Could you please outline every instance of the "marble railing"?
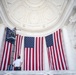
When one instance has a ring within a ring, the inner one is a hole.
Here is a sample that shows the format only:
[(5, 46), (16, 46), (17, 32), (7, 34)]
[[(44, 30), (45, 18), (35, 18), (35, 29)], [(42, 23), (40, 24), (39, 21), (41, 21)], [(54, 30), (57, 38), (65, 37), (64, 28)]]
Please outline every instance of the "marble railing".
[(0, 75), (76, 75), (76, 71), (0, 71)]

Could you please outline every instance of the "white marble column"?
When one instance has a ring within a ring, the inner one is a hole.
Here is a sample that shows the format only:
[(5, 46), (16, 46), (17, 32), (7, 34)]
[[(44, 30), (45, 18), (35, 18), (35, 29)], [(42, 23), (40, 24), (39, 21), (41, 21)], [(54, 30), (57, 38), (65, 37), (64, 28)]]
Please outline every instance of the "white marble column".
[(21, 52), (21, 60), (23, 61), (22, 64), (22, 69), (23, 71), (23, 66), (24, 62), (23, 64), (24, 60), (24, 36), (22, 40)]
[(49, 65), (47, 52), (47, 48), (45, 38), (44, 41), (44, 57), (43, 55), (44, 59), (44, 70), (48, 71), (49, 69)]
[(64, 42), (66, 53), (67, 60), (68, 62), (69, 70), (75, 70), (76, 69), (75, 66), (76, 62), (75, 61), (76, 59), (74, 59), (74, 54), (75, 56), (72, 45), (71, 46), (70, 36), (69, 38), (68, 33), (66, 28), (65, 26), (62, 30), (63, 32), (63, 36)]
[(4, 25), (0, 24), (0, 62), (1, 60), (3, 47), (5, 46), (3, 46), (5, 38), (4, 35), (5, 29)]

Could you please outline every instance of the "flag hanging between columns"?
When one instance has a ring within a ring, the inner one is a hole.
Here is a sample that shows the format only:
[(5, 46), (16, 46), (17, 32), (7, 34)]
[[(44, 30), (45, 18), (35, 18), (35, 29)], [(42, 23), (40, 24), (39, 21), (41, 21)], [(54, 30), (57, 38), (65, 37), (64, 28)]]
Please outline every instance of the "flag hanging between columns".
[(50, 35), (49, 35), (45, 37), (46, 41), (47, 49), (49, 64), (49, 68), (52, 70), (68, 70), (67, 59), (66, 61), (65, 51), (63, 47), (62, 41), (61, 30), (60, 28), (59, 30)]
[(43, 70), (43, 37), (25, 37), (24, 40), (24, 66), (23, 64), (24, 70), (29, 70), (27, 71), (32, 70)]
[[(11, 57), (10, 59), (13, 48), (14, 43), (15, 43), (14, 54), (13, 59), (14, 57), (13, 62), (21, 53), (21, 48), (23, 36), (22, 36), (18, 34), (15, 35), (17, 36), (14, 36), (12, 30), (11, 31), (8, 27), (6, 30), (6, 37), (3, 51), (1, 63), (1, 68), (0, 69), (3, 70), (7, 70), (8, 66), (9, 64), (10, 66), (10, 61)], [(17, 37), (16, 38), (16, 39), (13, 38)]]
[(10, 63), (11, 52), (13, 48), (13, 45), (15, 41), (15, 36), (12, 30), (10, 30), (7, 26), (6, 31), (6, 35), (4, 47), (3, 52), (1, 63), (1, 68), (0, 69), (3, 70), (7, 70), (7, 68)]

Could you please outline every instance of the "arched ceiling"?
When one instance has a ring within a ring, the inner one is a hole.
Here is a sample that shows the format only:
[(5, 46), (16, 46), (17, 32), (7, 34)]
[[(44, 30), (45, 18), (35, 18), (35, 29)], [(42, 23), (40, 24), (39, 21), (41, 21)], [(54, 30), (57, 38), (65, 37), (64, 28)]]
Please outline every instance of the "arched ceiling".
[(52, 29), (56, 27), (57, 26), (57, 22), (59, 22), (59, 19), (60, 21), (62, 14), (63, 16), (63, 12), (64, 12), (66, 7), (67, 7), (68, 0), (2, 0), (2, 2), (6, 11), (6, 13), (10, 21), (13, 23), (14, 27), (17, 27), (21, 29), (31, 31), (29, 32), (33, 31), (35, 32), (40, 31), (44, 31), (48, 30), (48, 28)]

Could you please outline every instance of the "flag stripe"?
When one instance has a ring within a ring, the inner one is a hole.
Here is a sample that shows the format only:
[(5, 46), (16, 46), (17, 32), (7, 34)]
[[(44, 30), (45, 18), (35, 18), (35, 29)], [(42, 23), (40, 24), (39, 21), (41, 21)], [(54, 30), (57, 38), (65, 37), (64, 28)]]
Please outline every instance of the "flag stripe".
[(36, 71), (38, 68), (38, 58), (37, 47), (37, 37), (36, 39)]
[(43, 45), (44, 47), (43, 36), (42, 38), (41, 41), (42, 39), (41, 44), (41, 56), (42, 54), (41, 58), (42, 62), (41, 60), (41, 67), (42, 69), (41, 70), (45, 69), (43, 67)]
[(39, 71), (40, 69), (40, 55), (41, 57), (40, 52), (40, 36), (39, 39)]

